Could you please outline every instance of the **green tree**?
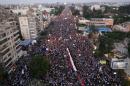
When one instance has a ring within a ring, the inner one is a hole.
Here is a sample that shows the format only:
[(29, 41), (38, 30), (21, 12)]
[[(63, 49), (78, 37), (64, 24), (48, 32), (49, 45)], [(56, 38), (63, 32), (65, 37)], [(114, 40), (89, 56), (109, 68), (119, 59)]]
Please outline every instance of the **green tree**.
[(89, 6), (84, 5), (83, 8), (83, 17), (87, 18), (88, 19), (92, 18), (92, 12), (89, 8)]
[(48, 32), (46, 31), (41, 31), (40, 34), (40, 36), (47, 36), (48, 34)]
[(33, 56), (32, 59), (31, 63), (30, 64), (30, 70), (33, 77), (34, 78), (40, 79), (40, 78), (44, 77), (44, 76), (47, 72), (50, 66), (49, 67), (49, 62), (46, 58), (45, 56), (39, 55), (35, 55), (37, 56)]
[(122, 13), (130, 14), (130, 5), (126, 5), (124, 6), (120, 6), (119, 8), (119, 12)]
[(0, 63), (0, 86), (6, 86), (7, 82), (7, 77), (8, 79), (7, 73), (4, 69)]
[(86, 19), (97, 18), (101, 18), (105, 17), (104, 12), (101, 11), (103, 10), (94, 10), (96, 9), (91, 10), (89, 6), (85, 6), (84, 4), (83, 9), (83, 17), (88, 18)]
[(72, 14), (72, 15), (77, 16), (75, 15), (80, 15), (80, 11), (74, 8), (76, 7), (72, 6), (70, 7)]
[(62, 5), (58, 6), (60, 7), (55, 7), (53, 8), (55, 9), (51, 10), (51, 14), (57, 15), (61, 14), (61, 13), (65, 7)]
[(41, 31), (38, 35), (38, 40), (45, 40), (47, 38), (48, 32), (47, 30), (43, 30), (45, 31)]
[(103, 54), (111, 52), (111, 51), (113, 48), (113, 44), (114, 42), (112, 41), (115, 41), (110, 38), (103, 36), (105, 37), (100, 37), (100, 40), (99, 51)]
[[(110, 53), (113, 48), (113, 45), (114, 43), (123, 41), (125, 38), (129, 38), (130, 37), (130, 33), (128, 32), (129, 33), (121, 32), (113, 32), (109, 33), (105, 33), (104, 35), (100, 36), (99, 41), (100, 41), (98, 54), (100, 51), (100, 54), (103, 53), (101, 54)], [(129, 51), (129, 48), (128, 49)]]

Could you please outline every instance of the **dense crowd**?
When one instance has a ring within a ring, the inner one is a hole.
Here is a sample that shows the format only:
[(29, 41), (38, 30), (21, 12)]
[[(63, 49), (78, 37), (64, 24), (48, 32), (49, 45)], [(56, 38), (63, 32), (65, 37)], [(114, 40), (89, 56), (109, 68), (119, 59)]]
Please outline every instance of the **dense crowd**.
[[(70, 9), (65, 9), (61, 15), (55, 19), (54, 24), (54, 26), (52, 30), (49, 34), (48, 39), (46, 42), (47, 46), (49, 50), (50, 60), (52, 65), (50, 71), (49, 71), (47, 79), (52, 86), (75, 86), (81, 86), (79, 85), (86, 86), (120, 86), (121, 84), (120, 77), (119, 79), (118, 75), (115, 75), (113, 70), (107, 65), (103, 65), (98, 62), (102, 59), (100, 59), (93, 56), (93, 49), (92, 45), (89, 40), (88, 37), (85, 37), (77, 33), (76, 34), (76, 30), (74, 18), (69, 10)], [(69, 57), (67, 50), (66, 49), (68, 48), (74, 62), (75, 68), (76, 66), (77, 71), (75, 71)]]
[(28, 66), (27, 62), (28, 64), (27, 60), (28, 61), (31, 59), (27, 57), (28, 58), (24, 57), (26, 58), (23, 57), (19, 59), (16, 63), (17, 67), (15, 71), (16, 72), (12, 72), (9, 77), (11, 82), (11, 84), (10, 82), (11, 86), (27, 86), (29, 81), (30, 81), (30, 76), (28, 68), (27, 64)]
[[(31, 49), (29, 49), (28, 54), (27, 58), (26, 56), (26, 61), (22, 60), (19, 60), (17, 63), (18, 68), (17, 69), (15, 73), (16, 74), (11, 75), (14, 77), (10, 79), (14, 80), (13, 81), (12, 85), (15, 86), (27, 86), (27, 81), (28, 83), (31, 79), (31, 75), (29, 73), (28, 62), (32, 54), (34, 55), (37, 54), (44, 54), (48, 55), (51, 67), (48, 72), (45, 78), (44, 79), (45, 82), (49, 84), (49, 86), (121, 86), (121, 82), (120, 79), (117, 74), (114, 74), (114, 71), (108, 66), (110, 65), (103, 65), (98, 62), (102, 59), (100, 58), (95, 58), (93, 55), (93, 49), (92, 45), (87, 37), (77, 33), (76, 31), (76, 27), (75, 18), (73, 17), (71, 12), (69, 8), (65, 8), (61, 15), (54, 19), (53, 23), (54, 21), (53, 27), (49, 33), (47, 38), (45, 41), (45, 43), (38, 44), (37, 46), (31, 46)], [(70, 60), (70, 56), (71, 56), (74, 63), (74, 65), (73, 65), (72, 66), (72, 61)], [(74, 66), (77, 68), (74, 70)], [(68, 48), (68, 52), (67, 50)]]
[(37, 44), (29, 46), (28, 47), (26, 51), (27, 51), (27, 54), (21, 57), (16, 63), (15, 69), (14, 72), (11, 72), (9, 77), (10, 85), (8, 86), (29, 86), (31, 81), (33, 80), (32, 77), (32, 75), (30, 73), (29, 65), (32, 59), (32, 56), (35, 55), (40, 54), (44, 54), (45, 50), (45, 46), (43, 45), (41, 45), (37, 43)]

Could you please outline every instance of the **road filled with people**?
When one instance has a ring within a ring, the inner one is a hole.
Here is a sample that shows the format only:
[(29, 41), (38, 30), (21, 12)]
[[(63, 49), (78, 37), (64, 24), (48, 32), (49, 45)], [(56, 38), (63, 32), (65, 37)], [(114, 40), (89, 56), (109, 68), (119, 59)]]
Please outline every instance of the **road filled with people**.
[(46, 79), (49, 81), (50, 85), (51, 86), (121, 86), (121, 82), (120, 79), (108, 65), (103, 65), (98, 62), (102, 59), (98, 58), (95, 58), (93, 55), (93, 47), (89, 40), (89, 38), (78, 33), (77, 34), (76, 20), (74, 16), (72, 14), (69, 8), (65, 8), (61, 15), (54, 19), (56, 20), (52, 21), (54, 22), (54, 25), (51, 31), (48, 36), (47, 40), (46, 41), (46, 47), (48, 48), (48, 52), (49, 58), (51, 64), (51, 68), (50, 71), (49, 71)]
[(44, 78), (44, 82), (47, 83), (47, 86), (121, 86), (120, 76), (118, 78), (118, 74), (114, 74), (114, 72), (110, 67), (109, 65), (103, 65), (98, 62), (103, 58), (95, 58), (93, 54), (93, 48), (92, 44), (87, 36), (83, 36), (82, 34), (78, 33), (77, 34), (76, 18), (72, 14), (69, 8), (67, 7), (66, 7), (61, 14), (54, 19), (53, 20), (53, 25), (48, 29), (52, 29), (50, 30), (49, 30), (47, 38), (39, 44), (31, 46), (31, 47), (28, 52), (27, 56), (26, 56), (22, 58), (16, 63), (17, 67), (17, 68), (10, 78), (12, 86), (26, 86), (30, 85), (28, 84), (32, 79), (32, 78), (29, 71), (28, 65), (31, 60), (31, 56), (37, 54), (41, 54), (45, 55), (46, 54), (49, 60), (50, 64), (50, 68), (48, 72)]

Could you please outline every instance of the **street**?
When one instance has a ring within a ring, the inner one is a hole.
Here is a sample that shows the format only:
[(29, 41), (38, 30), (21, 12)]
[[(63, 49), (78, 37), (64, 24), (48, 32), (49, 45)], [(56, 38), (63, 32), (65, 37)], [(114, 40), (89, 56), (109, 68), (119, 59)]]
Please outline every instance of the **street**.
[(87, 37), (81, 35), (76, 32), (76, 24), (73, 16), (69, 8), (65, 8), (61, 15), (54, 19), (56, 20), (52, 21), (54, 22), (54, 26), (49, 34), (48, 38), (46, 41), (46, 45), (48, 49), (49, 58), (51, 63), (51, 68), (48, 74), (47, 80), (49, 81), (50, 85), (55, 86), (98, 86), (121, 86), (121, 82), (119, 77), (117, 76), (119, 75), (114, 75), (112, 69), (107, 65), (102, 65), (99, 63), (100, 59), (93, 56), (93, 49), (92, 45)]

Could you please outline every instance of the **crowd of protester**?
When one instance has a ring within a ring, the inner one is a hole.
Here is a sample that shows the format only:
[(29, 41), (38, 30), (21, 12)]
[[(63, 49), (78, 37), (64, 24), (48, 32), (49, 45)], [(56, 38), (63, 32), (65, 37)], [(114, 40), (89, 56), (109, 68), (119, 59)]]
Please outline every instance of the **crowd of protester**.
[[(119, 75), (114, 74), (114, 71), (107, 65), (103, 65), (98, 62), (102, 59), (100, 59), (93, 56), (93, 49), (92, 45), (89, 40), (88, 37), (86, 37), (80, 34), (76, 33), (76, 27), (75, 23), (74, 18), (69, 10), (70, 9), (65, 9), (60, 16), (56, 18), (54, 22), (54, 26), (51, 32), (50, 34), (49, 32), (48, 40), (46, 40), (46, 43), (49, 51), (51, 64), (52, 64), (51, 68), (48, 74), (48, 80), (52, 85), (53, 86), (65, 85), (66, 86), (81, 86), (79, 85), (86, 86), (120, 86), (121, 84), (120, 77), (117, 76)], [(67, 50), (66, 49), (68, 48), (74, 62), (75, 68), (76, 66), (77, 71), (75, 71), (69, 57)]]
[[(65, 8), (65, 9), (60, 16), (56, 17), (53, 21), (54, 22), (53, 27), (49, 33), (47, 39), (43, 42), (35, 46), (31, 46), (28, 51), (28, 56), (24, 57), (24, 59), (26, 58), (26, 62), (25, 60), (20, 60), (17, 63), (17, 69), (16, 69), (14, 74), (12, 74), (11, 78), (12, 82), (12, 86), (27, 86), (31, 79), (31, 75), (29, 73), (28, 62), (31, 58), (32, 55), (41, 54), (45, 54), (47, 55), (50, 62), (51, 67), (46, 75), (46, 77), (44, 77), (44, 82), (48, 83), (49, 86), (121, 86), (121, 82), (120, 79), (117, 74), (114, 74), (114, 72), (110, 67), (109, 65), (103, 65), (98, 62), (102, 59), (100, 58), (95, 58), (93, 55), (93, 48), (91, 43), (90, 42), (88, 37), (86, 36), (84, 36), (76, 32), (76, 27), (75, 18), (72, 14), (69, 8)], [(74, 63), (74, 65), (72, 65), (72, 61), (70, 60), (70, 56), (71, 56)], [(75, 71), (74, 67), (75, 65), (76, 69)], [(68, 52), (67, 50), (68, 48)]]
[(32, 55), (33, 56), (40, 54), (43, 54), (44, 55), (45, 50), (45, 46), (43, 45), (38, 44), (40, 43), (36, 43), (36, 44), (27, 46), (23, 46), (27, 48), (23, 48), (25, 49), (23, 50), (28, 52), (23, 55), (25, 56), (23, 56), (19, 59), (18, 60), (15, 65), (14, 68), (13, 73), (12, 71), (9, 75), (9, 82), (10, 80), (9, 84), (11, 84), (8, 86), (29, 86), (31, 81), (33, 80), (31, 73), (30, 75), (30, 70), (29, 65), (32, 59)]
[(30, 60), (30, 58), (29, 57), (25, 58), (27, 57), (21, 57), (16, 63), (16, 67), (14, 72), (11, 72), (10, 76), (9, 77), (10, 81), (10, 85), (13, 86), (28, 86), (28, 82), (30, 81), (30, 76), (28, 68), (27, 64), (28, 66), (28, 62), (26, 62)]

